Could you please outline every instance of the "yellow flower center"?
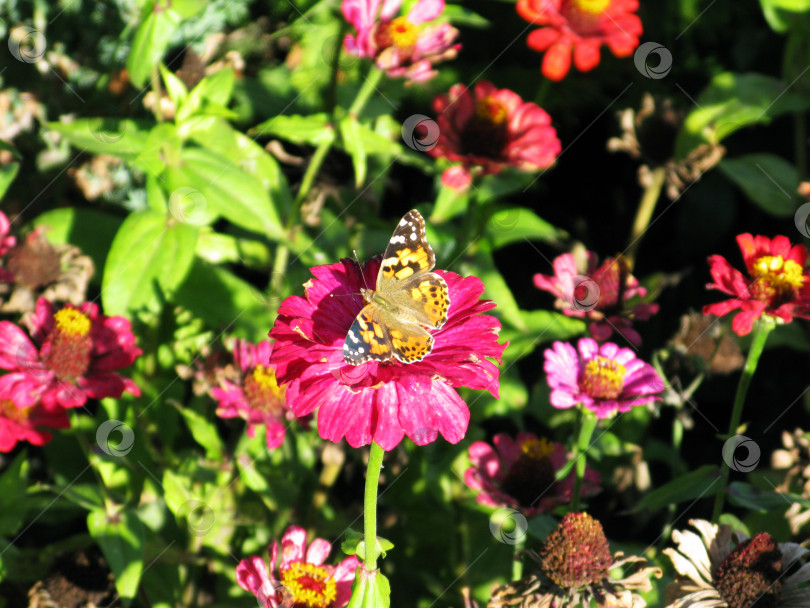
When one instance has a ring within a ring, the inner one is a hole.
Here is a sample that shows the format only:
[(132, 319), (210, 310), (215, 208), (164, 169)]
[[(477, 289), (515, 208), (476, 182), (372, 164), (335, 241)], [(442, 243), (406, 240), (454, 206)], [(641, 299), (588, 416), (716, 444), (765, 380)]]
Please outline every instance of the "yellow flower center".
[(530, 439), (521, 443), (521, 452), (534, 460), (539, 460), (548, 457), (554, 450), (553, 444), (545, 438), (538, 439)]
[(281, 412), (287, 387), (279, 387), (274, 370), (267, 366), (259, 364), (245, 379), (243, 389), (251, 407), (277, 415)]
[(4, 399), (0, 401), (0, 418), (8, 419), (19, 424), (24, 424), (27, 420), (31, 407), (25, 408), (19, 408), (10, 400)]
[(507, 120), (507, 112), (502, 103), (489, 96), (477, 101), (475, 112), (476, 116), (480, 119), (486, 120), (493, 125), (501, 125)]
[(377, 42), (381, 47), (386, 48), (390, 46), (396, 46), (397, 48), (406, 50), (414, 47), (418, 39), (418, 27), (409, 21), (404, 17), (397, 17), (390, 22), (382, 25), (377, 37)]
[(611, 4), (611, 0), (570, 0), (571, 8), (575, 8), (581, 12), (596, 15), (603, 13)]
[(57, 329), (61, 334), (69, 336), (84, 336), (89, 333), (91, 326), (91, 322), (88, 317), (77, 309), (69, 308), (64, 308), (54, 314)]
[(337, 592), (336, 584), (327, 570), (313, 564), (301, 562), (294, 562), (286, 569), (281, 572), (282, 582), (287, 591), (292, 597), (293, 607), (326, 608), (335, 600)]
[(474, 113), (465, 125), (461, 134), (461, 146), (464, 153), (473, 155), (499, 159), (503, 157), (503, 152), (509, 138), (508, 125), (508, 112), (502, 103), (491, 97), (486, 97), (476, 102)]
[(753, 263), (752, 274), (756, 281), (751, 289), (755, 298), (770, 302), (772, 307), (776, 307), (795, 298), (798, 291), (802, 286), (805, 279), (803, 275), (803, 268), (793, 260), (785, 260), (780, 256), (762, 256)]
[(625, 367), (616, 361), (597, 355), (595, 358), (587, 362), (579, 382), (580, 389), (592, 398), (609, 400), (617, 398), (622, 392), (624, 388), (624, 381), (627, 371)]

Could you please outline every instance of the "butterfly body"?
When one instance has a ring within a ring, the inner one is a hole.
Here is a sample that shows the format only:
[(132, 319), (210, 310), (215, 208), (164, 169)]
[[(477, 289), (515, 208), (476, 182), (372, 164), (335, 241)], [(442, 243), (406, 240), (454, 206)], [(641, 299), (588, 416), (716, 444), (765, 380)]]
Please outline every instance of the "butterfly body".
[(402, 218), (390, 240), (382, 259), (375, 289), (361, 288), (364, 306), (349, 329), (343, 349), (344, 360), (349, 364), (358, 365), (371, 360), (380, 362), (389, 361), (393, 358), (404, 363), (420, 361), (432, 350), (434, 339), (428, 330), (441, 328), (446, 320), (450, 301), (446, 283), (442, 277), (430, 271), (435, 267), (435, 255), (426, 239), (424, 220), (417, 210), (412, 210)]

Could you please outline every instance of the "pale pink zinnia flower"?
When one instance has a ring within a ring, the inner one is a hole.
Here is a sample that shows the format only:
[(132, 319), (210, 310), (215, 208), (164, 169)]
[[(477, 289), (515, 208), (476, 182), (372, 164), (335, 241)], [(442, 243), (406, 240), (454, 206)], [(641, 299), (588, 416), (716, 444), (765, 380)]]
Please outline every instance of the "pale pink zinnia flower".
[(656, 395), (665, 389), (663, 382), (651, 365), (637, 358), (633, 351), (610, 342), (600, 345), (592, 338), (581, 338), (576, 349), (570, 343), (554, 342), (552, 349), (546, 349), (544, 369), (547, 374), (547, 381), (552, 390), (550, 400), (554, 407), (564, 409), (580, 404), (594, 412), (598, 418), (606, 418), (617, 412), (627, 412), (633, 407), (661, 399)]

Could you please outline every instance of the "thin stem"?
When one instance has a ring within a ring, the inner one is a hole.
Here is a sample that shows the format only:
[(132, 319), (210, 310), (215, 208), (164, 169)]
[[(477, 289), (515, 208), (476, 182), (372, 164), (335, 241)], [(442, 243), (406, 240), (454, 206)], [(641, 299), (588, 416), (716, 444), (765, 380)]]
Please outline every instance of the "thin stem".
[[(742, 410), (746, 395), (768, 336), (775, 325), (771, 319), (763, 317), (756, 324), (749, 352), (738, 385), (729, 426), (728, 437), (734, 436), (739, 428), (742, 416)], [(731, 470), (729, 466), (725, 466), (722, 471), (721, 487), (716, 496), (712, 518), (716, 523), (723, 509), (728, 482)]]
[(580, 430), (574, 457), (576, 470), (572, 502), (572, 511), (576, 513), (579, 509), (581, 491), (587, 460), (587, 451), (590, 446), (591, 439), (598, 420), (592, 412), (584, 408), (580, 408)]
[(662, 188), (665, 182), (666, 174), (666, 169), (663, 167), (657, 167), (652, 173), (652, 180), (648, 187), (644, 190), (634, 222), (627, 251), (626, 258), (630, 265), (631, 270), (633, 268), (637, 251), (640, 246), (642, 237), (648, 227), (661, 193)]
[(372, 572), (377, 569), (377, 560), (376, 539), (377, 509), (378, 487), (384, 452), (378, 444), (372, 443), (370, 450), (366, 479), (364, 499), (364, 533), (365, 555), (364, 563), (367, 571)]
[(519, 535), (514, 545), (514, 550), (512, 566), (512, 581), (516, 581), (522, 579), (523, 564), (520, 553), (524, 550), (528, 534), (526, 533)]
[[(325, 159), (334, 143), (335, 137), (330, 137), (321, 142), (314, 153), (305, 172), (286, 222), (285, 228), (290, 242), (294, 237), (292, 231), (298, 216), (298, 212), (302, 203), (306, 200)], [(288, 243), (280, 243), (277, 249), (272, 271), (272, 276), (270, 286), (271, 299), (279, 298), (281, 289), (281, 283), (286, 272), (290, 250)], [(355, 116), (361, 112), (379, 83), (384, 72), (373, 66), (370, 72), (360, 89), (348, 112), (350, 116)], [(336, 124), (331, 127), (337, 129)], [(337, 77), (335, 71), (333, 78)]]

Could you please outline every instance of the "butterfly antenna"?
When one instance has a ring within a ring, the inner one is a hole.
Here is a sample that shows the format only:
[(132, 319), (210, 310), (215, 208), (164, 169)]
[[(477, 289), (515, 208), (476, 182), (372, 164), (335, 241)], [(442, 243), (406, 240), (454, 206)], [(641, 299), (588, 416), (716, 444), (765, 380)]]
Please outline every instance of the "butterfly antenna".
[(356, 249), (353, 249), (354, 256), (359, 268), (360, 268), (360, 273), (363, 280), (364, 288), (368, 290), (370, 288), (369, 287), (366, 281), (365, 275), (363, 272), (363, 267), (359, 260), (358, 254)]

